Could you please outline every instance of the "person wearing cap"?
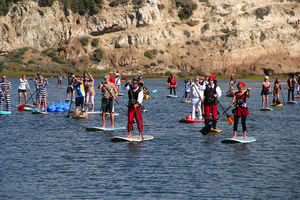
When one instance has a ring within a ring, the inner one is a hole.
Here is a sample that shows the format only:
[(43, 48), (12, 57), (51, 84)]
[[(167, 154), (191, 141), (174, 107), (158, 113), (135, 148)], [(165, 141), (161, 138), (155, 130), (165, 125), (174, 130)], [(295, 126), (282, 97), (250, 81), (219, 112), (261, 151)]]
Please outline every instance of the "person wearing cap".
[(239, 120), (239, 118), (241, 118), (242, 128), (245, 140), (246, 138), (246, 118), (250, 113), (247, 106), (246, 102), (246, 98), (250, 98), (250, 88), (247, 88), (247, 90), (244, 90), (244, 88), (246, 84), (242, 82), (237, 83), (237, 87), (238, 91), (234, 93), (234, 95), (230, 106), (233, 107), (235, 104), (235, 108), (231, 111), (234, 115), (234, 126), (233, 128), (234, 134), (233, 138), (236, 138), (237, 133), (237, 129)]
[[(38, 72), (34, 80), (33, 80), (35, 88), (36, 88), (36, 91), (38, 91), (37, 86), (39, 82), (39, 78), (41, 77), (41, 73)], [(36, 102), (38, 105), (39, 99), (38, 92), (36, 92)], [(43, 102), (42, 103), (43, 105)]]
[(58, 81), (57, 88), (60, 88), (58, 87), (62, 88), (62, 78), (63, 80), (62, 72), (59, 72), (58, 76), (57, 77)]
[(0, 83), (0, 110), (3, 110), (3, 104), (5, 100), (6, 102), (6, 107), (7, 111), (11, 111), (11, 107), (10, 96), (12, 86), (10, 81), (7, 80), (7, 76), (3, 75), (2, 77), (2, 81)]
[(75, 89), (74, 91), (75, 78), (74, 80), (75, 76), (71, 71), (69, 74), (68, 72), (68, 76), (67, 78), (68, 80), (68, 84), (66, 92), (67, 92), (66, 97), (66, 101), (68, 101), (69, 99), (69, 93), (71, 93), (71, 98), (70, 100), (73, 100), (74, 98)]
[[(278, 78), (276, 78), (274, 82), (273, 93), (273, 102), (272, 100), (273, 105), (280, 104), (279, 91), (281, 90), (280, 79)], [(277, 101), (276, 99), (277, 97)]]
[(139, 138), (142, 139), (143, 124), (143, 120), (141, 108), (142, 102), (144, 96), (143, 91), (143, 89), (139, 87), (138, 82), (135, 78), (132, 82), (132, 85), (129, 84), (129, 81), (126, 82), (125, 87), (125, 88), (128, 92), (129, 101), (128, 106), (128, 122), (127, 129), (129, 133), (127, 137), (132, 137), (133, 123), (133, 118), (135, 118), (136, 119), (139, 132)]
[[(77, 116), (78, 115), (86, 116), (87, 114), (84, 109), (85, 109), (85, 90), (83, 80), (80, 76), (76, 77), (76, 75), (74, 79), (75, 81), (74, 87), (75, 89), (75, 110), (74, 114)], [(79, 107), (81, 107), (81, 113), (79, 113)]]
[(19, 105), (21, 104), (21, 100), (22, 94), (23, 92), (25, 103), (27, 102), (27, 88), (30, 92), (31, 94), (31, 90), (28, 82), (26, 78), (26, 75), (22, 75), (22, 78), (20, 78), (20, 82), (18, 90), (19, 100)]
[(264, 80), (262, 83), (262, 89), (261, 93), (262, 99), (262, 107), (263, 109), (266, 101), (266, 108), (270, 107), (269, 106), (268, 95), (270, 94), (271, 90), (271, 85), (269, 81), (269, 77), (267, 75), (266, 77), (265, 75)]
[(106, 115), (106, 111), (110, 113), (111, 121), (111, 127), (114, 128), (114, 124), (113, 105), (113, 100), (117, 98), (118, 92), (116, 86), (114, 83), (110, 82), (110, 77), (109, 75), (105, 75), (104, 79), (105, 81), (103, 84), (102, 81), (99, 85), (99, 89), (101, 90), (103, 95), (102, 102), (102, 127), (105, 128), (105, 124), (106, 118), (105, 120)]
[(204, 80), (200, 83), (203, 85), (209, 85), (210, 72), (209, 74), (208, 72), (204, 74)]
[(172, 91), (174, 91), (174, 95), (176, 96), (177, 81), (174, 74), (173, 73), (170, 79), (170, 95), (172, 95)]
[(46, 87), (48, 84), (48, 80), (43, 78), (41, 75), (39, 78), (39, 82), (38, 82), (36, 87), (37, 89), (38, 96), (39, 98), (37, 111), (41, 111), (40, 110), (42, 103), (43, 102), (44, 107), (46, 113), (47, 111), (47, 91)]
[(208, 78), (209, 84), (207, 85), (203, 85), (204, 93), (204, 100), (205, 120), (205, 128), (206, 130), (210, 130), (210, 124), (209, 126), (210, 116), (210, 112), (212, 115), (212, 125), (213, 129), (216, 129), (218, 113), (218, 98), (220, 98), (222, 94), (221, 90), (219, 86), (217, 86), (217, 83), (215, 79), (217, 77), (213, 76), (209, 76), (209, 80)]
[(294, 77), (294, 74), (292, 73), (289, 74), (289, 79), (287, 81), (288, 97), (288, 101), (290, 101), (290, 96), (292, 96), (292, 101), (294, 101), (294, 93), (295, 85), (296, 85), (300, 86), (299, 85), (297, 81)]
[(117, 87), (118, 93), (122, 92), (121, 91), (121, 75), (118, 70), (117, 73), (115, 75), (115, 83)]
[(203, 100), (203, 94), (204, 86), (200, 85), (200, 82), (198, 76), (196, 79), (195, 77), (195, 82), (191, 84), (190, 89), (191, 94), (192, 110), (192, 120), (195, 120), (196, 108), (198, 111), (198, 119), (201, 120), (202, 120), (201, 103)]

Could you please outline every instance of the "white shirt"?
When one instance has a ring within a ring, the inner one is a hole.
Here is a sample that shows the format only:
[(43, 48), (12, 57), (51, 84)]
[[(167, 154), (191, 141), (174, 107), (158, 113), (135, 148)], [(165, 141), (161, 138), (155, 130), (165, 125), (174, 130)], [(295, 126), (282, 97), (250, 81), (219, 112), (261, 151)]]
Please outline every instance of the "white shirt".
[(203, 98), (203, 92), (205, 88), (205, 86), (198, 84), (193, 83), (190, 88), (191, 90), (191, 98)]
[[(218, 85), (216, 88), (216, 91), (218, 98), (221, 97), (222, 93), (220, 88)], [(204, 90), (207, 88), (205, 87), (211, 88), (210, 85), (203, 85)], [(212, 88), (214, 88), (215, 85), (213, 84)]]
[(22, 90), (26, 90), (27, 88), (30, 89), (30, 87), (28, 81), (26, 80), (24, 81), (21, 77), (20, 82), (19, 89)]
[[(143, 98), (144, 97), (143, 90), (141, 90), (138, 95), (137, 103), (138, 102), (140, 104), (142, 104)], [(129, 83), (125, 88), (124, 86), (125, 90), (129, 91), (130, 87)], [(133, 89), (133, 92), (137, 91), (139, 88), (138, 86), (136, 89)]]

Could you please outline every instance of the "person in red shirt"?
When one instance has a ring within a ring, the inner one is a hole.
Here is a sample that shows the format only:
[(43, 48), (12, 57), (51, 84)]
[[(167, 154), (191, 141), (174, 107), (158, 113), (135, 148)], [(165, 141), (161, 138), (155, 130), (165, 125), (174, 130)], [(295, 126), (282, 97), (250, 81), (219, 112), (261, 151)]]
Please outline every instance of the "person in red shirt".
[(172, 74), (170, 80), (170, 95), (172, 95), (172, 89), (174, 92), (175, 97), (176, 95), (177, 81), (175, 77), (176, 76)]

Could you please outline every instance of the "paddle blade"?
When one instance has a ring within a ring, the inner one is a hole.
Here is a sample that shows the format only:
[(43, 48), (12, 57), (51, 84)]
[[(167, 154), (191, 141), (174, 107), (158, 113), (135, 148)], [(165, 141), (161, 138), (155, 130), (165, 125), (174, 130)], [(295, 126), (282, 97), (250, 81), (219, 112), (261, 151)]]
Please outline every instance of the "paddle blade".
[(234, 120), (232, 116), (228, 115), (227, 116), (227, 120), (229, 124), (233, 124), (234, 122)]
[(155, 89), (151, 92), (154, 93), (158, 92), (157, 91), (157, 89)]
[(18, 111), (22, 112), (24, 110), (25, 106), (25, 104), (22, 105), (18, 107)]

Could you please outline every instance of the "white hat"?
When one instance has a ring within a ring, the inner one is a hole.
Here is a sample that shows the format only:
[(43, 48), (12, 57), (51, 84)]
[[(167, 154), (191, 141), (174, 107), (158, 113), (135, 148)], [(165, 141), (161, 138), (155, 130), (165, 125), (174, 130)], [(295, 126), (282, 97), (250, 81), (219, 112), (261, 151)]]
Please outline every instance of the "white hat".
[(269, 76), (265, 76), (264, 79), (269, 79)]

